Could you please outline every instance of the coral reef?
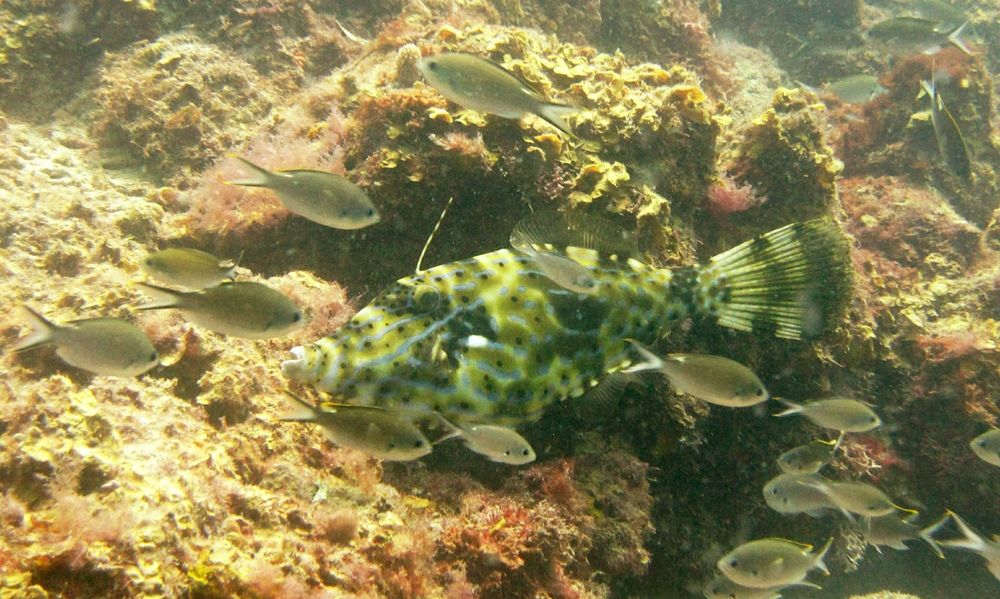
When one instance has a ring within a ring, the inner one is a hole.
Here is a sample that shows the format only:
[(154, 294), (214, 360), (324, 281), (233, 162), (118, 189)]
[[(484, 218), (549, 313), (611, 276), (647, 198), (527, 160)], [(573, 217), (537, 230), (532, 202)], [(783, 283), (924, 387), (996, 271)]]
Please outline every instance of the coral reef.
[[(849, 435), (829, 468), (832, 478), (874, 482), (900, 504), (931, 517), (947, 508), (975, 518), (984, 530), (1000, 530), (996, 472), (969, 452), (968, 440), (1000, 422), (998, 355), (1000, 331), (1000, 252), (993, 53), (898, 57), (861, 49), (860, 29), (904, 9), (842, 0), (695, 2), (508, 0), (337, 3), (249, 0), (221, 3), (103, 0), (68, 3), (13, 1), (0, 5), (0, 205), (0, 342), (5, 350), (25, 334), (16, 306), (27, 302), (58, 321), (97, 316), (125, 318), (146, 330), (164, 361), (137, 380), (98, 377), (65, 364), (49, 349), (0, 354), (0, 589), (2, 597), (392, 597), (681, 597), (711, 578), (718, 556), (749, 537), (780, 536), (818, 543), (835, 534), (834, 578), (871, 576), (871, 552), (841, 519), (786, 518), (767, 509), (759, 494), (780, 452), (828, 434), (812, 425), (699, 403), (653, 376), (631, 381), (610, 403), (564, 402), (521, 430), (537, 450), (539, 462), (520, 469), (495, 465), (451, 442), (417, 464), (384, 463), (326, 442), (314, 426), (275, 420), (286, 408), (278, 364), (290, 348), (333, 331), (368, 297), (411, 269), (448, 199), (455, 198), (424, 263), (440, 263), (504, 247), (513, 224), (531, 210), (554, 209), (605, 215), (637, 234), (646, 260), (661, 266), (687, 265), (784, 223), (833, 214), (854, 239), (855, 297), (834, 332), (814, 342), (789, 342), (685, 320), (666, 332), (656, 351), (726, 355), (754, 369), (774, 396), (796, 399), (846, 394), (872, 403), (887, 425), (864, 435)], [(277, 287), (307, 309), (308, 325), (287, 338), (262, 341), (225, 338), (189, 324), (175, 311), (136, 312), (140, 261), (148, 250), (185, 245), (241, 261), (237, 276)], [(415, 61), (438, 51), (471, 52), (502, 64), (548, 98), (580, 109), (567, 119), (576, 136), (565, 136), (540, 119), (511, 120), (455, 107), (420, 81)], [(379, 226), (336, 232), (287, 213), (267, 191), (226, 186), (241, 173), (230, 152), (271, 168), (312, 168), (341, 173), (366, 190), (383, 214)], [(973, 155), (972, 175), (966, 181), (944, 166), (919, 87), (933, 72)], [(822, 105), (812, 91), (787, 89), (792, 78), (817, 83), (860, 72), (878, 74), (887, 92), (864, 106)], [(995, 6), (969, 12), (984, 44), (999, 38)], [(982, 564), (949, 559), (943, 580), (977, 580)], [(970, 599), (995, 596), (992, 579), (967, 594)]]

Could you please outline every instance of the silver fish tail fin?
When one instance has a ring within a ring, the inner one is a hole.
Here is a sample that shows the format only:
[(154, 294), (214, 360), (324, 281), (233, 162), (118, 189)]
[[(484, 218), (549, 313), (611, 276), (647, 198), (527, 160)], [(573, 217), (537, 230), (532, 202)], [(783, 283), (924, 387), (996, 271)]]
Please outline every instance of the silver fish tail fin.
[(153, 301), (142, 305), (136, 308), (138, 310), (145, 310), (160, 309), (176, 307), (181, 294), (180, 292), (148, 283), (138, 283), (137, 285), (148, 295), (153, 298)]
[(279, 421), (291, 421), (314, 422), (317, 418), (317, 408), (287, 390), (283, 390), (284, 395), (292, 401), (294, 405), (292, 410), (277, 417)]
[(223, 182), (228, 185), (254, 187), (263, 187), (267, 185), (270, 178), (275, 175), (270, 172), (241, 157), (234, 154), (228, 154), (228, 156), (239, 161), (255, 175), (254, 177), (230, 181)]
[(952, 516), (952, 514), (946, 512), (945, 515), (933, 524), (919, 531), (919, 535), (931, 548), (939, 558), (945, 558), (939, 544), (932, 536), (945, 525)]
[(970, 21), (966, 21), (948, 36), (948, 41), (968, 55), (973, 55), (974, 53), (969, 49), (961, 38), (961, 36), (964, 30)]
[(848, 241), (835, 221), (828, 219), (815, 220), (792, 224), (759, 236), (712, 258), (697, 271), (694, 292), (696, 308), (715, 317), (720, 325), (743, 331), (772, 330), (777, 337), (793, 339), (819, 336), (830, 324), (831, 318), (842, 311), (850, 297), (852, 278)]
[(457, 425), (456, 425), (447, 419), (438, 412), (435, 411), (434, 414), (448, 432), (432, 443), (435, 445), (447, 440), (455, 438), (463, 438), (463, 429)]
[[(782, 403), (787, 406), (787, 409), (781, 412), (774, 415), (776, 417), (782, 417), (801, 413), (804, 411), (804, 407), (794, 402), (782, 399), (774, 398)], [(839, 439), (838, 444), (839, 446)]]
[(538, 112), (538, 116), (544, 120), (562, 131), (572, 138), (576, 137), (569, 125), (563, 119), (563, 117), (578, 112), (578, 109), (568, 105), (549, 103), (544, 103), (539, 106)]
[(937, 542), (938, 545), (953, 548), (966, 550), (982, 554), (988, 550), (989, 548), (985, 540), (977, 533), (962, 519), (956, 513), (948, 511), (948, 515), (955, 521), (965, 538)]
[(826, 543), (820, 551), (816, 559), (815, 567), (823, 572), (828, 575), (830, 574), (828, 569), (824, 562), (824, 559), (831, 547), (834, 539), (832, 536)]
[(29, 349), (46, 344), (52, 341), (53, 335), (58, 328), (55, 324), (51, 322), (39, 313), (26, 305), (22, 305), (21, 307), (32, 329), (32, 333), (13, 347), (13, 351), (20, 351)]

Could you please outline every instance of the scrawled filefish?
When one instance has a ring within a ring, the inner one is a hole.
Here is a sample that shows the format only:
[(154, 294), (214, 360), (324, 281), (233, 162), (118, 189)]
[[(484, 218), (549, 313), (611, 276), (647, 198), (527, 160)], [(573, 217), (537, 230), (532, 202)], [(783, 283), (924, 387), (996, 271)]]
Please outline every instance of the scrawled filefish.
[[(572, 292), (543, 274), (531, 257), (505, 249), (433, 268), (398, 280), (333, 334), (310, 345), (292, 348), (293, 358), (280, 365), (285, 378), (309, 382), (342, 402), (439, 412), (451, 420), (509, 425), (534, 419), (551, 403), (583, 394), (605, 376), (632, 364), (630, 340), (652, 344), (665, 324), (687, 317), (705, 317), (733, 329), (770, 331), (782, 338), (796, 339), (815, 327), (816, 317), (838, 309), (849, 290), (849, 261), (846, 241), (834, 221), (818, 220), (790, 225), (750, 240), (695, 267), (659, 269), (624, 255), (606, 255), (598, 250), (564, 247), (554, 238), (551, 251), (571, 251), (574, 260), (592, 272), (599, 288), (591, 294)], [(607, 225), (596, 222), (594, 231), (607, 230)]]

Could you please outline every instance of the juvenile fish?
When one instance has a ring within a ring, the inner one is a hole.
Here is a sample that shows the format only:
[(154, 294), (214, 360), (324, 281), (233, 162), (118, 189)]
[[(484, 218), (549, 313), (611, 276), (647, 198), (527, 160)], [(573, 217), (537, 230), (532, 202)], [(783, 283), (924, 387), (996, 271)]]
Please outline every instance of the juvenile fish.
[(647, 371), (658, 371), (665, 375), (676, 389), (706, 402), (729, 407), (749, 407), (768, 400), (770, 395), (758, 378), (750, 369), (732, 360), (718, 356), (702, 355), (672, 354), (662, 359), (638, 343), (633, 341), (632, 346), (642, 356), (643, 361), (623, 370), (624, 374)]
[(942, 21), (905, 16), (890, 19), (877, 23), (867, 33), (868, 38), (887, 51), (895, 55), (902, 56), (919, 53), (932, 55), (940, 51), (944, 45), (949, 43), (957, 47), (967, 54), (973, 54), (961, 38), (968, 21), (951, 30), (942, 27)]
[(142, 267), (148, 276), (161, 283), (182, 287), (193, 290), (203, 289), (216, 286), (227, 280), (235, 280), (234, 273), (237, 264), (232, 260), (222, 260), (208, 253), (199, 250), (186, 248), (170, 248), (150, 254), (142, 261)]
[(520, 119), (529, 114), (534, 114), (571, 136), (573, 132), (562, 117), (576, 112), (575, 108), (565, 105), (548, 102), (545, 98), (507, 70), (492, 62), (474, 55), (461, 53), (443, 53), (423, 58), (417, 63), (417, 67), (428, 84), (449, 100), (465, 108), (512, 119)]
[(964, 179), (969, 179), (971, 175), (971, 155), (963, 134), (953, 116), (944, 103), (939, 93), (936, 80), (936, 73), (933, 73), (931, 82), (921, 81), (923, 92), (929, 97), (931, 104), (931, 118), (939, 151), (941, 158), (952, 172)]
[(850, 518), (850, 513), (873, 517), (884, 516), (894, 512), (898, 509), (887, 495), (877, 488), (870, 484), (857, 482), (847, 482), (817, 481), (801, 481), (802, 486), (812, 487), (827, 495), (835, 506)]
[(142, 310), (173, 308), (179, 309), (188, 320), (204, 328), (230, 336), (254, 339), (266, 339), (284, 336), (304, 326), (304, 316), (301, 309), (285, 295), (267, 286), (252, 282), (235, 282), (200, 291), (190, 292), (177, 291), (145, 283), (138, 285), (155, 300), (138, 308)]
[(320, 425), (323, 435), (335, 444), (364, 452), (379, 459), (394, 461), (410, 461), (428, 454), (432, 451), (431, 443), (413, 423), (394, 413), (380, 408), (323, 403), (314, 406), (290, 393), (284, 392), (296, 404), (293, 410), (279, 417), (283, 421), (313, 422)]
[(1000, 429), (993, 429), (975, 438), (970, 444), (973, 451), (979, 458), (988, 463), (996, 466), (1000, 466)]
[(29, 307), (23, 306), (33, 333), (13, 347), (16, 352), (48, 344), (55, 345), (57, 355), (68, 364), (99, 375), (123, 377), (131, 377), (144, 373), (158, 364), (159, 357), (150, 340), (140, 328), (123, 320), (108, 318), (97, 318), (72, 321), (64, 325), (56, 325)]
[(950, 548), (961, 549), (978, 553), (986, 560), (988, 569), (994, 577), (1000, 580), (1000, 536), (995, 535), (992, 541), (983, 538), (970, 527), (966, 522), (953, 512), (948, 511), (949, 516), (955, 520), (965, 538), (938, 542), (939, 545)]
[(829, 574), (823, 560), (833, 541), (832, 537), (818, 553), (811, 553), (812, 546), (781, 539), (765, 539), (748, 542), (738, 547), (720, 559), (717, 565), (725, 576), (739, 585), (755, 588), (770, 588), (790, 585), (804, 581), (808, 572), (815, 568)]
[(861, 528), (865, 541), (881, 551), (880, 546), (884, 545), (897, 550), (909, 550), (904, 541), (920, 538), (924, 540), (939, 557), (944, 557), (938, 544), (931, 536), (945, 524), (950, 516), (946, 515), (937, 522), (927, 528), (921, 529), (912, 522), (918, 515), (913, 514), (901, 519), (897, 514), (889, 514), (878, 517), (867, 517), (862, 519)]
[(378, 212), (365, 192), (345, 178), (328, 172), (304, 169), (291, 169), (271, 172), (235, 155), (230, 155), (252, 170), (256, 176), (251, 178), (225, 182), (230, 185), (268, 188), (275, 194), (287, 210), (314, 222), (337, 229), (350, 230), (360, 229), (377, 223), (381, 219)]
[(832, 461), (843, 438), (843, 432), (837, 439), (832, 441), (820, 440), (815, 440), (805, 445), (794, 448), (780, 455), (777, 461), (779, 467), (784, 473), (793, 474), (812, 474), (817, 472), (824, 466)]
[(801, 414), (819, 426), (844, 432), (865, 432), (873, 429), (881, 425), (881, 421), (877, 414), (863, 403), (852, 399), (835, 398), (811, 401), (801, 405), (787, 400), (779, 400), (790, 408), (774, 416), (781, 417), (797, 414)]
[(532, 462), (536, 459), (536, 455), (529, 442), (512, 429), (496, 425), (478, 424), (464, 427), (453, 424), (442, 416), (437, 414), (440, 420), (452, 431), (434, 443), (437, 444), (452, 438), (460, 438), (471, 451), (484, 455), (491, 461), (514, 465), (520, 465)]
[(863, 104), (869, 102), (877, 95), (885, 91), (878, 83), (878, 77), (867, 75), (856, 75), (839, 80), (829, 84), (822, 92), (833, 95), (843, 102), (850, 104)]
[(780, 513), (789, 514), (805, 513), (814, 517), (821, 517), (827, 509), (838, 509), (829, 495), (812, 485), (818, 483), (827, 483), (826, 479), (812, 474), (781, 474), (769, 481), (763, 488), (763, 494), (766, 504), (772, 509)]
[(704, 596), (708, 599), (782, 599), (781, 590), (787, 586), (794, 586), (816, 588), (822, 588), (817, 585), (806, 582), (801, 582), (783, 586), (764, 588), (745, 587), (734, 582), (723, 576), (718, 576), (703, 589)]

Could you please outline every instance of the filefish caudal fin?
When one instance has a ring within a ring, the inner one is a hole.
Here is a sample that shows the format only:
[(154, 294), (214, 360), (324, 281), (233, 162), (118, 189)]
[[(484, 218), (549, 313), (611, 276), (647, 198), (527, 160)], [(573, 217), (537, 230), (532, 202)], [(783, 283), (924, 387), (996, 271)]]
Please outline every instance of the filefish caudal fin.
[(395, 282), (335, 333), (312, 344), (292, 349), (292, 358), (281, 365), (285, 377), (310, 383), (342, 402), (429, 413), (435, 410), (451, 420), (510, 425), (536, 419), (550, 403), (580, 396), (605, 377), (632, 364), (630, 340), (647, 344), (655, 342), (665, 324), (688, 317), (717, 318), (722, 325), (743, 330), (771, 330), (782, 337), (797, 338), (804, 332), (820, 332), (823, 319), (844, 303), (849, 288), (846, 243), (834, 222), (816, 221), (786, 226), (711, 259), (707, 266), (659, 270), (625, 254), (554, 243), (546, 250), (568, 256), (592, 273), (600, 289), (592, 294), (573, 292), (547, 277), (531, 256), (506, 249), (431, 268)]
[(709, 311), (716, 314), (720, 325), (744, 331), (773, 330), (776, 337), (792, 339), (819, 335), (832, 314), (837, 314), (845, 307), (852, 285), (847, 241), (834, 222), (821, 219), (786, 226), (746, 242), (711, 259), (706, 266), (698, 271), (698, 287), (696, 291)]

